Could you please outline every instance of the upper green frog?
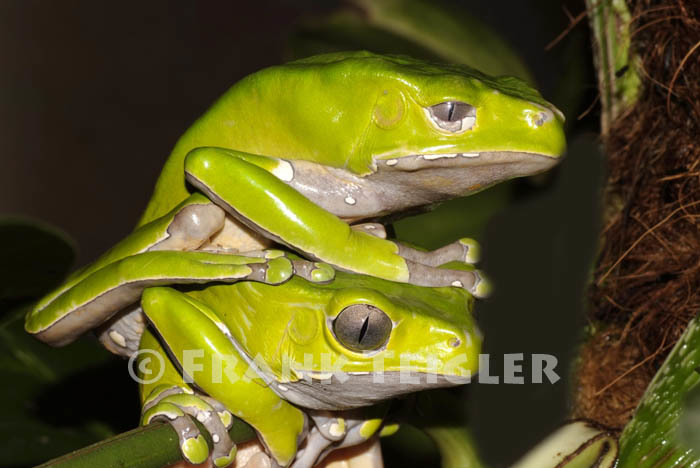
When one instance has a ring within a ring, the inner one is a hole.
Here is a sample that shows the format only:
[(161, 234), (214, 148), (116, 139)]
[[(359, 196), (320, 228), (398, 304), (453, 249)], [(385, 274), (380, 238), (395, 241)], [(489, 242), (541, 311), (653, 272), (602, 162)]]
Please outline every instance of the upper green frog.
[(461, 288), (428, 288), (382, 280), (367, 276), (339, 272), (333, 281), (319, 285), (296, 276), (278, 287), (250, 281), (190, 288), (185, 293), (171, 288), (149, 288), (143, 293), (142, 308), (153, 329), (146, 330), (140, 345), (139, 363), (144, 425), (158, 418), (172, 423), (178, 433), (183, 454), (191, 463), (203, 463), (210, 451), (190, 417), (200, 420), (213, 436), (212, 457), (217, 467), (230, 464), (236, 452), (226, 430), (234, 415), (253, 425), (274, 466), (311, 467), (332, 450), (361, 443), (382, 433), (386, 400), (405, 393), (466, 383), (477, 368), (481, 337), (471, 316), (473, 298)]
[[(107, 253), (39, 302), (27, 317), (27, 330), (50, 344), (64, 344), (139, 300), (141, 289), (155, 284), (196, 283), (219, 280), (226, 275), (202, 258), (172, 255), (173, 251), (251, 252), (280, 242), (310, 259), (333, 265), (337, 269), (415, 285), (463, 287), (478, 297), (486, 293), (487, 284), (477, 271), (441, 270), (436, 267), (452, 260), (475, 262), (479, 253), (474, 242), (465, 238), (432, 252), (423, 252), (387, 239), (380, 221), (451, 198), (467, 195), (508, 179), (542, 172), (557, 163), (565, 148), (562, 114), (525, 83), (510, 77), (492, 78), (466, 66), (435, 64), (404, 57), (378, 55), (366, 52), (344, 52), (313, 57), (258, 71), (234, 85), (180, 138), (165, 165), (152, 197), (136, 230)], [(110, 342), (123, 352), (126, 338), (118, 331)], [(315, 278), (320, 281), (331, 269), (317, 269)], [(198, 266), (192, 270), (184, 264), (191, 259)]]
[(526, 83), (513, 77), (493, 78), (467, 66), (429, 63), (403, 56), (386, 56), (363, 52), (342, 52), (311, 57), (262, 70), (245, 78), (228, 90), (178, 141), (161, 174), (153, 196), (141, 220), (142, 224), (162, 216), (190, 195), (184, 175), (192, 182), (199, 178), (194, 163), (185, 164), (186, 156), (196, 148), (215, 147), (271, 158), (259, 164), (323, 208), (348, 221), (375, 218), (459, 196), (468, 195), (509, 178), (534, 174), (552, 167), (565, 150), (562, 114)]

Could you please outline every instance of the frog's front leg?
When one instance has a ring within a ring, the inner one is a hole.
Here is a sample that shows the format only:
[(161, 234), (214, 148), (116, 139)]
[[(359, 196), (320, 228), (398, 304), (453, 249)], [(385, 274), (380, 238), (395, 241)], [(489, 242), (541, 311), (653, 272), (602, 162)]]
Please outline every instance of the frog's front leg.
[[(84, 285), (86, 281), (93, 284), (95, 288), (94, 294), (97, 299), (104, 291), (99, 283), (90, 278), (112, 263), (122, 260), (128, 257), (149, 251), (162, 250), (176, 250), (180, 251), (195, 250), (208, 241), (210, 237), (224, 226), (225, 212), (201, 194), (193, 194), (165, 215), (137, 229), (90, 265), (74, 273), (59, 287), (41, 299), (27, 315), (26, 328), (29, 333), (39, 334), (46, 329), (53, 327), (56, 322), (78, 310), (80, 303), (73, 296), (73, 289), (80, 284)], [(75, 333), (70, 332), (65, 336), (48, 336), (50, 343), (58, 345), (72, 341), (82, 330)], [(108, 317), (119, 310), (109, 309), (110, 304), (102, 304), (104, 310), (99, 315)]]
[[(462, 238), (454, 242), (432, 251), (419, 250), (400, 242), (396, 242), (399, 247), (398, 254), (405, 259), (429, 266), (436, 267), (453, 261), (457, 261), (470, 264), (474, 264), (479, 261), (480, 255), (480, 246), (474, 239), (468, 238)], [(382, 239), (387, 239), (387, 234), (384, 225), (377, 223), (361, 223), (350, 225), (351, 229), (369, 234)]]
[[(477, 295), (482, 293), (483, 283), (478, 272), (441, 269), (402, 257), (399, 244), (368, 233), (363, 229), (352, 229), (346, 222), (315, 204), (283, 181), (293, 176), (291, 165), (287, 162), (220, 148), (197, 148), (186, 157), (185, 170), (188, 181), (234, 217), (254, 230), (273, 240), (283, 243), (300, 252), (349, 272), (362, 273), (389, 280), (425, 286), (460, 286)], [(412, 249), (404, 251), (413, 255)]]
[(309, 411), (308, 414), (314, 422), (314, 426), (309, 432), (291, 468), (310, 468), (321, 461), (332, 452), (339, 449), (359, 445), (378, 436), (383, 425), (388, 405), (380, 404), (372, 407), (353, 410), (332, 412), (328, 411)]
[(279, 397), (252, 369), (245, 357), (238, 352), (233, 342), (233, 337), (225, 323), (207, 305), (171, 288), (159, 287), (146, 289), (143, 294), (141, 304), (147, 318), (162, 339), (165, 347), (189, 381), (194, 383), (211, 397), (225, 406), (231, 413), (247, 422), (257, 431), (259, 438), (275, 461), (282, 466), (288, 466), (294, 458), (299, 443), (305, 435), (307, 424), (305, 415), (297, 408)]
[(25, 329), (51, 345), (67, 344), (83, 333), (103, 323), (118, 311), (138, 301), (144, 289), (159, 285), (182, 284), (200, 284), (212, 282), (233, 283), (244, 279), (276, 284), (286, 281), (295, 271), (291, 261), (284, 256), (269, 259), (261, 257), (186, 251), (188, 252), (157, 250), (132, 255), (113, 262), (90, 274), (47, 304), (41, 304), (28, 314)]

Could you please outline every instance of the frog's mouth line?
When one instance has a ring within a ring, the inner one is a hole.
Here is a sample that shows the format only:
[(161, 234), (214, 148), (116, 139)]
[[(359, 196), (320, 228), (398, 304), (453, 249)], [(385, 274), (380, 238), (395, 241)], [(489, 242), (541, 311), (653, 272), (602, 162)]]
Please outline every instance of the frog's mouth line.
[(472, 194), (509, 179), (531, 175), (546, 171), (558, 163), (561, 158), (534, 153), (503, 151), (492, 151), (475, 153), (422, 154), (375, 160), (376, 171), (363, 177), (343, 169), (325, 166), (306, 161), (290, 161), (293, 167), (294, 175), (287, 183), (318, 205), (346, 220), (352, 222), (379, 219), (389, 214), (411, 211), (447, 200)]
[(405, 394), (430, 389), (462, 385), (470, 383), (471, 379), (467, 377), (450, 376), (417, 372), (405, 373), (397, 371), (386, 371), (379, 375), (371, 372), (357, 374), (351, 373), (343, 374), (346, 379), (342, 381), (333, 374), (324, 379), (313, 378), (311, 374), (301, 371), (303, 378), (297, 381), (280, 383), (272, 382), (272, 388), (284, 399), (299, 406), (321, 410), (346, 410), (366, 406)]
[(486, 151), (478, 152), (442, 153), (409, 155), (395, 158), (383, 158), (375, 161), (378, 173), (389, 170), (408, 172), (445, 167), (454, 168), (492, 166), (501, 165), (516, 165), (523, 164), (541, 166), (540, 172), (548, 169), (555, 165), (562, 158), (536, 153), (505, 151)]

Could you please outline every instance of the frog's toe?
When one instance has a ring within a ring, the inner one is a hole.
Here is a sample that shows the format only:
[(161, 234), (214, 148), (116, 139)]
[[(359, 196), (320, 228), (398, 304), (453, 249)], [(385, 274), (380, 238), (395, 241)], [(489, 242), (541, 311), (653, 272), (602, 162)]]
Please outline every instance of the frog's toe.
[(479, 275), (474, 271), (455, 270), (433, 267), (407, 260), (406, 262), (409, 273), (408, 283), (420, 286), (437, 287), (444, 287), (453, 286), (463, 288), (471, 292), (479, 280)]
[(481, 298), (485, 298), (491, 295), (493, 288), (491, 281), (486, 277), (482, 271), (476, 270), (474, 272), (477, 277), (477, 281), (472, 287), (471, 293), (472, 293), (474, 297)]
[(397, 243), (399, 249), (398, 254), (405, 259), (414, 262), (422, 264), (427, 266), (436, 267), (450, 262), (457, 261), (470, 264), (476, 263), (480, 257), (480, 246), (475, 240), (468, 238), (463, 238), (432, 251), (426, 251), (418, 250), (400, 243)]
[(160, 402), (152, 406), (143, 416), (142, 421), (142, 425), (147, 425), (154, 421), (162, 420), (169, 423), (178, 435), (180, 449), (185, 460), (192, 464), (201, 464), (208, 458), (209, 452), (209, 448), (203, 436), (196, 425), (187, 414), (174, 404), (165, 402)]
[(233, 415), (222, 403), (215, 399), (207, 396), (200, 396), (200, 398), (208, 403), (213, 407), (217, 414), (219, 418), (225, 427), (227, 431), (232, 427), (233, 423)]
[(213, 405), (203, 398), (192, 394), (182, 393), (165, 395), (161, 400), (151, 406), (144, 414), (143, 423), (147, 424), (156, 418), (168, 420), (177, 432), (180, 439), (180, 446), (186, 459), (192, 463), (202, 463), (209, 455), (209, 447), (197, 427), (190, 418), (194, 418), (202, 424), (210, 434), (213, 442), (213, 447), (211, 451), (211, 459), (215, 466), (222, 467), (230, 465), (235, 460), (236, 448), (228, 433), (228, 428), (232, 423), (232, 415), (221, 404)]
[(456, 242), (463, 246), (465, 250), (464, 257), (464, 262), (471, 264), (475, 264), (480, 260), (481, 256), (481, 248), (477, 241), (473, 239), (469, 238), (461, 238)]
[(331, 446), (335, 441), (325, 437), (318, 427), (313, 427), (309, 432), (302, 445), (299, 449), (291, 468), (312, 468), (320, 459), (321, 454)]
[(382, 239), (387, 239), (387, 234), (384, 225), (377, 223), (362, 223), (349, 226), (353, 229), (353, 230), (366, 233)]
[(279, 256), (280, 257), (268, 258), (263, 263), (251, 263), (245, 266), (245, 269), (239, 278), (249, 280), (271, 284), (280, 284), (290, 279), (294, 272), (292, 263), (287, 257)]
[(304, 260), (293, 260), (294, 272), (297, 275), (311, 282), (318, 283), (324, 283), (332, 281), (335, 276), (335, 271), (331, 265), (321, 262), (312, 262)]

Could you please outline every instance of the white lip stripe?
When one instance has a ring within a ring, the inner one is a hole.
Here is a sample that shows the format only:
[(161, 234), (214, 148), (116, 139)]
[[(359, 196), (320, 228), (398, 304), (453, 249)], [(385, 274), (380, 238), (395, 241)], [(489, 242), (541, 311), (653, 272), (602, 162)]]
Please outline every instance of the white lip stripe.
[(424, 160), (431, 160), (445, 158), (453, 158), (457, 156), (457, 153), (454, 153), (450, 154), (435, 154), (423, 155)]

